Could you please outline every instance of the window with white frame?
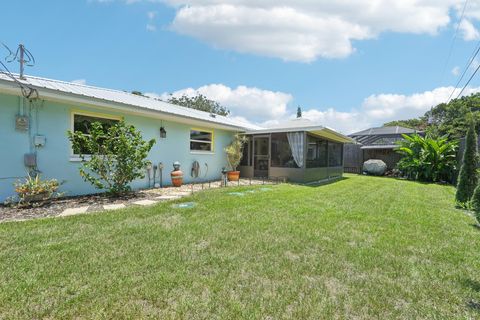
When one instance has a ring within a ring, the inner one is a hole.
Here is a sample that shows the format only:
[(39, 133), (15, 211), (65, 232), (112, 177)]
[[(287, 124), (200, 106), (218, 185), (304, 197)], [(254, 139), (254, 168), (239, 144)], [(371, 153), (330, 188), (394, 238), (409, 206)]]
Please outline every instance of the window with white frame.
[[(112, 117), (101, 115), (88, 114), (78, 113), (73, 113), (73, 132), (81, 132), (88, 135), (91, 129), (94, 122), (97, 122), (101, 124), (103, 129), (105, 132), (113, 125), (119, 122), (121, 118), (112, 116)], [(87, 146), (81, 146), (78, 148), (73, 150), (73, 155), (78, 155), (82, 154), (87, 155), (94, 153), (90, 150), (88, 150)]]
[(209, 152), (213, 152), (213, 142), (214, 138), (213, 131), (204, 130), (198, 129), (191, 129), (190, 132), (190, 150), (192, 151)]

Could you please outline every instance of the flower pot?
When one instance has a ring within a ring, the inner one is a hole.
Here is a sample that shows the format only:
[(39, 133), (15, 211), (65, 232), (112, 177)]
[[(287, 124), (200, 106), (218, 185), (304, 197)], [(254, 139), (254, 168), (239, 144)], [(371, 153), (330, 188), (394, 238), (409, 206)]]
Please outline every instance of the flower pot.
[(27, 203), (43, 201), (49, 199), (51, 195), (49, 192), (41, 192), (41, 193), (25, 195), (23, 198), (23, 201)]
[(230, 171), (228, 172), (227, 173), (227, 177), (228, 181), (238, 181), (240, 177), (240, 171)]
[(183, 182), (183, 172), (179, 170), (177, 170), (171, 172), (171, 177), (172, 183), (174, 187), (178, 187), (182, 186)]

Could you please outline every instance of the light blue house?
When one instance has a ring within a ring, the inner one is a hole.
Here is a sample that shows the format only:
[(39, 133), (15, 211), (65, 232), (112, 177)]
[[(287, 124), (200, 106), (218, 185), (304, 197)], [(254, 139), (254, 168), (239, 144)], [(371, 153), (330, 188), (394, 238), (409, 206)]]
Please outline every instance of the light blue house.
[[(30, 169), (35, 168), (41, 173), (43, 178), (53, 178), (64, 182), (61, 188), (68, 195), (90, 194), (96, 191), (90, 184), (83, 181), (78, 172), (81, 158), (73, 152), (67, 136), (67, 130), (79, 130), (94, 121), (116, 121), (123, 119), (141, 131), (144, 139), (155, 139), (156, 143), (147, 158), (154, 164), (164, 163), (162, 179), (165, 185), (171, 184), (170, 175), (173, 162), (179, 161), (185, 174), (185, 182), (216, 179), (220, 179), (222, 168), (228, 166), (224, 149), (231, 141), (234, 134), (238, 132), (246, 132), (251, 133), (262, 128), (227, 117), (212, 114), (174, 105), (155, 99), (120, 91), (100, 88), (60, 81), (28, 76), (23, 79), (0, 73), (0, 202), (14, 194), (13, 183), (19, 179), (23, 178)], [(325, 127), (328, 132), (328, 140), (342, 143), (350, 139)], [(147, 188), (150, 182), (146, 179), (134, 181), (132, 188)], [(194, 160), (200, 164), (200, 172), (198, 177), (192, 177), (190, 173)], [(322, 136), (322, 132), (317, 125), (315, 135)], [(158, 172), (155, 180), (159, 180)]]

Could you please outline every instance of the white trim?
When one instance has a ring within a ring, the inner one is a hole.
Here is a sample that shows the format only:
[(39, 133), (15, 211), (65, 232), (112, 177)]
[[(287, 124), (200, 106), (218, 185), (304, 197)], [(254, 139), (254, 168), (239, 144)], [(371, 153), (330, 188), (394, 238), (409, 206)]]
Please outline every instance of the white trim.
[(215, 155), (215, 152), (207, 151), (198, 151), (194, 150), (189, 152), (191, 153), (189, 154), (205, 155)]

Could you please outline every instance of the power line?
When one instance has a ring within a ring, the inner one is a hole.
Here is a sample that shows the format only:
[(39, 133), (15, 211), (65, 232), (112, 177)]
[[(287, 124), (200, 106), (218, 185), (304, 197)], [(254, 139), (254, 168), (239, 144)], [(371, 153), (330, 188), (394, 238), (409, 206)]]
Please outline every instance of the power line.
[(457, 96), (456, 99), (458, 99), (461, 95), (470, 82), (473, 78), (480, 68), (480, 64), (479, 64), (472, 75), (471, 76), (460, 92)]
[(453, 50), (456, 40), (459, 29), (462, 21), (464, 17), (465, 12), (468, 2), (468, 0), (465, 0), (460, 18), (455, 31), (454, 36), (452, 39), (452, 41), (449, 50), (445, 63), (442, 74), (442, 82), (445, 75), (446, 69), (450, 60)]
[(460, 83), (463, 79), (466, 73), (469, 69), (475, 58), (478, 54), (480, 51), (480, 41), (479, 41), (473, 55), (472, 56), (469, 60), (464, 69), (461, 76), (457, 82), (454, 88), (450, 94), (448, 100), (447, 98), (447, 103), (449, 102), (453, 95), (455, 91), (458, 87)]

